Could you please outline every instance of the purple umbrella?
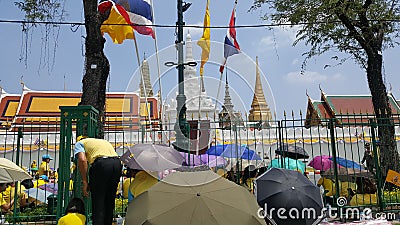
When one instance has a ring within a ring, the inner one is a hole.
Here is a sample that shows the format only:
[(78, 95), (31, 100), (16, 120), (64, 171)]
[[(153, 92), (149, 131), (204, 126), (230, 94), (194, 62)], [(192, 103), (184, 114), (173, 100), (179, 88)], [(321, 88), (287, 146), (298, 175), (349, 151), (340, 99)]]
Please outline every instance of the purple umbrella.
[(199, 155), (190, 154), (182, 152), (181, 151), (181, 155), (185, 158), (184, 163), (185, 163), (190, 166), (194, 166), (207, 165), (210, 167), (215, 167), (221, 165), (225, 165), (226, 161), (223, 157), (219, 156), (205, 154)]
[(330, 156), (326, 155), (322, 155), (320, 156), (316, 156), (309, 162), (308, 166), (313, 167), (313, 168), (318, 170), (325, 171), (330, 170), (328, 169), (333, 168), (334, 165), (332, 160), (330, 160)]
[(54, 183), (49, 183), (47, 184), (43, 184), (45, 185), (38, 186), (38, 188), (44, 190), (48, 192), (50, 192), (54, 194), (57, 194), (58, 190), (58, 184)]
[(200, 157), (201, 161), (208, 165), (210, 167), (214, 167), (224, 165), (226, 164), (226, 161), (223, 157), (219, 156), (205, 154), (201, 154)]

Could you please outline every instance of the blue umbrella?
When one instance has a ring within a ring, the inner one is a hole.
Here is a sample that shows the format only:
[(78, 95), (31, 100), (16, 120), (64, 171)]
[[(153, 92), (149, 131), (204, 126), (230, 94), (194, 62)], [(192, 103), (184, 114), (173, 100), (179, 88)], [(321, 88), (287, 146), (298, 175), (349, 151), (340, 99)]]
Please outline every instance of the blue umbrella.
[[(362, 170), (364, 168), (361, 165), (355, 162), (344, 158), (338, 157), (336, 157), (336, 162), (337, 164), (346, 168), (349, 168)], [(333, 157), (328, 158), (333, 161)]]
[(251, 150), (246, 146), (237, 145), (233, 144), (228, 144), (224, 145), (220, 145), (212, 146), (207, 150), (206, 154), (211, 155), (215, 155), (224, 157), (229, 158), (238, 158), (252, 160), (261, 160), (260, 156), (259, 156), (254, 152), (256, 151)]
[(214, 145), (209, 148), (206, 152), (206, 154), (211, 155), (215, 155), (220, 156), (223, 152), (227, 150), (228, 151), (232, 151), (236, 149), (236, 146), (238, 146), (239, 152), (241, 148), (241, 146), (240, 146), (232, 144), (226, 144), (224, 145)]
[[(261, 158), (258, 154), (257, 155), (255, 151), (251, 150), (246, 147), (247, 149), (244, 150), (240, 158), (246, 160), (261, 160)], [(224, 155), (225, 151), (222, 155), (222, 156), (227, 157), (229, 157)]]

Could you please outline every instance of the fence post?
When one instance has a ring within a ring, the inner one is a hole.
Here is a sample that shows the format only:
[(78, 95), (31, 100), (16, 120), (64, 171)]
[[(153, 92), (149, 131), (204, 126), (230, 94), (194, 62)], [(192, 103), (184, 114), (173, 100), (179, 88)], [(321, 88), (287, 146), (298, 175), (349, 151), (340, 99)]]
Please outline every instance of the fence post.
[[(281, 121), (277, 121), (278, 123), (278, 143), (279, 147), (278, 148), (283, 152), (282, 134), (282, 132)], [(280, 157), (281, 161), (281, 168), (285, 168), (284, 165), (284, 161), (283, 156)]]
[(338, 199), (340, 191), (339, 188), (338, 175), (336, 150), (335, 131), (335, 126), (334, 119), (329, 119), (330, 138), (331, 143), (332, 155), (332, 159), (334, 166), (335, 185), (336, 192), (334, 196), (334, 204), (337, 205), (336, 202), (337, 198)]
[[(20, 127), (18, 127), (17, 142), (17, 146), (16, 159), (15, 161), (17, 166), (21, 165), (20, 164), (20, 154), (21, 142), (21, 138), (23, 138), (22, 128)], [(14, 197), (14, 201), (13, 218), (13, 223), (16, 224), (17, 211), (18, 193), (18, 188), (22, 188), (20, 187), (19, 186), (19, 182), (15, 182)]]
[(383, 211), (384, 209), (384, 205), (382, 193), (382, 174), (379, 161), (378, 158), (379, 157), (378, 154), (376, 143), (375, 128), (377, 128), (377, 123), (372, 119), (370, 119), (371, 135), (372, 141), (372, 145), (374, 157), (374, 162), (376, 170), (376, 174), (375, 174), (377, 182), (377, 187), (379, 206), (380, 210)]

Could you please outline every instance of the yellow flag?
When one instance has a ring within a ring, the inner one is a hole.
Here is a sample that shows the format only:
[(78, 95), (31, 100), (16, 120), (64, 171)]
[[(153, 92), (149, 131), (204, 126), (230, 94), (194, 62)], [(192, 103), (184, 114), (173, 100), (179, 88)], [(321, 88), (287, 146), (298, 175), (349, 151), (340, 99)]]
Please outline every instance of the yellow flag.
[(209, 0), (207, 0), (206, 10), (204, 18), (204, 25), (203, 34), (199, 41), (197, 43), (202, 49), (201, 63), (200, 70), (200, 75), (202, 76), (205, 63), (208, 61), (210, 52), (210, 27), (209, 29), (210, 23), (209, 3)]
[(102, 10), (104, 8), (110, 7), (110, 13), (108, 19), (104, 21), (100, 29), (102, 33), (108, 33), (114, 43), (120, 44), (126, 39), (134, 39), (135, 35), (131, 26), (128, 25), (132, 23), (130, 22), (129, 16), (123, 7), (114, 3), (111, 1), (105, 1), (99, 4), (99, 10)]
[(389, 183), (395, 184), (395, 185), (400, 187), (400, 173), (398, 173), (392, 170), (389, 170), (387, 174), (386, 181), (387, 182), (391, 182)]

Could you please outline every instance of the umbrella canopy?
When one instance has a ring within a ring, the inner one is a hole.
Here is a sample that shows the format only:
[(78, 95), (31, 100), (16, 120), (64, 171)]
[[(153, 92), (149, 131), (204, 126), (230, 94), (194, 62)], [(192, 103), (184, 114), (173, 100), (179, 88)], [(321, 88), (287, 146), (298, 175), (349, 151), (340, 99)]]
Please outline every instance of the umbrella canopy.
[(177, 172), (170, 175), (139, 196), (130, 203), (127, 210), (125, 224), (128, 225), (142, 225), (146, 224), (159, 225), (171, 224), (176, 225), (229, 225), (233, 224), (250, 225), (265, 224), (265, 222), (259, 219), (257, 215), (258, 206), (254, 196), (249, 193), (246, 189), (227, 180), (208, 170), (209, 171), (189, 172)]
[(332, 160), (330, 160), (330, 156), (326, 155), (322, 155), (320, 156), (316, 156), (309, 162), (308, 166), (309, 166), (317, 170), (326, 171), (333, 167), (334, 165)]
[[(355, 181), (357, 177), (360, 177), (369, 178), (373, 178), (373, 174), (371, 173), (367, 170), (362, 170), (349, 168), (341, 167), (342, 168), (338, 168), (338, 179), (342, 181), (356, 182)], [(334, 170), (335, 169), (331, 168), (320, 175), (326, 178), (334, 180), (335, 179)]]
[(38, 186), (38, 188), (44, 190), (48, 192), (50, 192), (54, 194), (57, 194), (58, 190), (58, 184), (56, 183), (49, 183), (47, 184), (43, 184), (45, 185)]
[(21, 181), (27, 179), (32, 179), (32, 177), (25, 171), (17, 165), (11, 161), (5, 158), (0, 158), (0, 183), (9, 183), (17, 181)]
[[(355, 162), (354, 161), (339, 157), (336, 157), (336, 161), (338, 165), (348, 168), (356, 169), (361, 170), (364, 168), (359, 164)], [(333, 157), (329, 157), (331, 158), (329, 159), (333, 161)]]
[(226, 161), (223, 157), (219, 156), (215, 156), (206, 154), (199, 155), (202, 162), (203, 162), (210, 167), (213, 167), (222, 166), (226, 165)]
[(237, 145), (233, 144), (228, 144), (226, 145), (220, 145), (212, 146), (207, 150), (206, 154), (211, 155), (215, 155), (224, 157), (229, 158), (238, 158), (252, 160), (261, 160), (261, 157), (256, 154), (255, 151), (251, 150), (246, 146)]
[(121, 157), (121, 161), (125, 163), (128, 166), (133, 169), (138, 169), (150, 171), (160, 171), (177, 168), (181, 167), (184, 158), (179, 152), (172, 148), (167, 146), (162, 145), (146, 144), (138, 144), (128, 149), (131, 150), (127, 152)]
[(39, 188), (29, 188), (31, 189), (26, 189), (25, 192), (27, 193), (28, 197), (28, 198), (31, 202), (32, 200), (38, 204), (43, 203), (47, 204), (47, 198), (52, 195), (53, 195), (53, 193), (49, 191), (43, 190)]
[(304, 173), (306, 166), (304, 163), (298, 160), (293, 159), (284, 157), (283, 159), (281, 158), (276, 158), (271, 161), (267, 168), (267, 169), (274, 168), (282, 168), (290, 170), (297, 170), (302, 172), (303, 173)]
[(204, 154), (200, 155), (189, 154), (184, 152), (181, 152), (181, 154), (184, 158), (184, 163), (185, 163), (190, 166), (195, 166), (206, 165), (210, 167), (214, 167), (224, 165), (226, 164), (226, 160), (222, 157), (220, 156)]
[[(276, 168), (272, 168), (261, 176), (255, 180), (256, 186), (255, 192), (257, 197), (257, 201), (261, 207), (265, 210), (266, 214), (277, 224), (282, 225), (311, 225), (317, 221), (322, 212), (323, 204), (319, 188), (315, 185), (303, 175), (298, 172), (290, 170)], [(279, 210), (283, 211), (282, 209), (286, 210), (281, 214), (276, 212)], [(281, 215), (288, 217), (285, 220)], [(313, 212), (308, 214), (306, 210)]]
[(277, 148), (275, 151), (276, 154), (286, 157), (294, 159), (300, 159), (309, 158), (309, 156), (305, 149), (297, 145), (294, 145), (282, 144), (282, 146)]

